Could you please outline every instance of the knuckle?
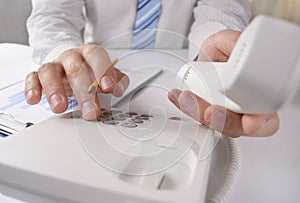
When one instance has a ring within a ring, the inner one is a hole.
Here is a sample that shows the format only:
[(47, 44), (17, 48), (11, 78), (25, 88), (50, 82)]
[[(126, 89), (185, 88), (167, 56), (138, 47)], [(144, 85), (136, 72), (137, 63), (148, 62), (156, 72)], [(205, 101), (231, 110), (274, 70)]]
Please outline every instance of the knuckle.
[(38, 72), (40, 72), (38, 73), (43, 72), (48, 69), (52, 66), (52, 63), (46, 63), (44, 64), (43, 64), (39, 67)]
[(71, 56), (75, 53), (76, 53), (76, 49), (69, 49), (65, 51), (60, 55), (59, 59), (60, 58), (62, 60), (63, 60), (70, 57)]
[(68, 78), (71, 79), (76, 77), (80, 71), (83, 65), (84, 65), (82, 57), (77, 51), (72, 50), (68, 50), (64, 53), (63, 54), (61, 59), (61, 63), (63, 67), (65, 73)]
[(82, 75), (82, 68), (86, 65), (73, 61), (75, 62), (70, 62), (68, 63), (64, 66), (65, 74), (70, 84), (72, 85), (73, 83), (77, 78), (81, 73)]
[(97, 52), (103, 52), (104, 48), (100, 46), (94, 44), (90, 44), (88, 45), (84, 45), (83, 49), (84, 55), (89, 56), (96, 53)]
[(27, 81), (32, 80), (37, 76), (37, 72), (35, 71), (32, 72), (28, 74), (27, 73), (26, 80)]
[(65, 72), (66, 72), (66, 75), (69, 80), (73, 80), (77, 78), (75, 77), (77, 77), (79, 73), (81, 68), (78, 66), (70, 64)]
[(63, 65), (68, 69), (75, 67), (78, 67), (78, 64), (81, 62), (79, 54), (77, 53), (78, 54), (74, 54), (67, 56), (63, 62)]
[(54, 94), (60, 92), (62, 92), (62, 88), (60, 86), (54, 85), (50, 85), (48, 86), (43, 89), (43, 91), (47, 97), (49, 97)]
[(51, 73), (53, 69), (54, 70), (59, 74), (62, 74), (62, 70), (63, 71), (60, 66), (59, 63), (55, 62), (48, 62), (50, 63), (46, 63), (40, 66), (37, 72), (32, 72), (34, 73), (30, 76), (36, 77), (47, 76), (50, 71)]

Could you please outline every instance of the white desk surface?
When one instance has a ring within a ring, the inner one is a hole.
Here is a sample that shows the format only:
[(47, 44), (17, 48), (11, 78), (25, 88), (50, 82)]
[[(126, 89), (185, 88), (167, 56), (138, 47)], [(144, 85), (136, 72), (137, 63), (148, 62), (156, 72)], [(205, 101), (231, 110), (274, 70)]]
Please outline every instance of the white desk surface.
[[(289, 107), (282, 109), (279, 113), (281, 122), (280, 129), (274, 136), (266, 138), (250, 138), (244, 137), (238, 138), (238, 143), (241, 155), (242, 165), (237, 183), (233, 192), (227, 202), (234, 203), (238, 203), (242, 202), (247, 203), (257, 203), (264, 202), (280, 203), (284, 202), (295, 203), (300, 201), (300, 195), (299, 191), (300, 185), (300, 147), (297, 146), (300, 144), (300, 135), (298, 126), (300, 123), (300, 110), (295, 107)], [(166, 94), (168, 89), (172, 88), (174, 84), (174, 78), (177, 67), (170, 60), (163, 64), (168, 64), (172, 67), (174, 67), (173, 71), (166, 71), (155, 80), (152, 85), (139, 92), (133, 99), (132, 104), (138, 110), (148, 109), (156, 105), (163, 105), (169, 114), (176, 114), (179, 112), (168, 102)], [(2, 73), (2, 77), (7, 75), (7, 78), (12, 78), (11, 71), (5, 67), (19, 67), (25, 69), (17, 73), (19, 78), (24, 74), (33, 69), (28, 66), (29, 62), (30, 51), (26, 49), (27, 54), (23, 54), (22, 59), (27, 66), (21, 67), (22, 61), (20, 61), (18, 65), (15, 59), (22, 56), (13, 57), (12, 52), (19, 54), (22, 52), (21, 47), (0, 44), (0, 57), (1, 55), (0, 65)], [(211, 173), (208, 188), (208, 198), (212, 195), (218, 187), (222, 178), (222, 172), (226, 163), (226, 146), (221, 139), (213, 155), (213, 160)], [(187, 57), (187, 50), (174, 50), (173, 53), (182, 57)], [(19, 202), (0, 195), (0, 202), (10, 203)], [(112, 51), (110, 55), (115, 56), (125, 53), (123, 51)], [(153, 60), (153, 58), (147, 58), (143, 60)], [(151, 94), (151, 99), (148, 98)]]

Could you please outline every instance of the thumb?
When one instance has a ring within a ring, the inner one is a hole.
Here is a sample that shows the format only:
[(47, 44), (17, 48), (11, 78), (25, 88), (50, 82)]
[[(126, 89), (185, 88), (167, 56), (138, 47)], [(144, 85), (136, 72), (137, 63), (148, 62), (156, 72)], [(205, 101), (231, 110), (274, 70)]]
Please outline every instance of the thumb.
[(222, 62), (226, 62), (228, 59), (240, 35), (240, 32), (231, 30), (223, 30), (211, 36), (207, 39), (204, 42), (201, 47), (201, 50), (198, 57), (198, 61), (205, 61)]
[(222, 31), (221, 31), (215, 35), (214, 36), (215, 39), (212, 41), (214, 41), (214, 45), (218, 51), (219, 50), (222, 53), (227, 56), (230, 56), (235, 45), (241, 33), (242, 32), (230, 30), (224, 30)]

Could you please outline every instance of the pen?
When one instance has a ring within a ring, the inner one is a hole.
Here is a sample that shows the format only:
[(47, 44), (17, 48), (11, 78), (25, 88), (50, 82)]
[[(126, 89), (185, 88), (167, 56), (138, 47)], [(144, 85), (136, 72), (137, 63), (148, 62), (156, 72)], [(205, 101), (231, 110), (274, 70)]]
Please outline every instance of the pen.
[[(89, 86), (88, 90), (88, 94), (94, 93), (96, 91), (99, 84), (100, 83), (96, 80)], [(117, 65), (115, 64), (119, 61), (118, 60), (116, 57), (112, 62), (110, 66), (109, 67), (109, 68), (115, 65)]]

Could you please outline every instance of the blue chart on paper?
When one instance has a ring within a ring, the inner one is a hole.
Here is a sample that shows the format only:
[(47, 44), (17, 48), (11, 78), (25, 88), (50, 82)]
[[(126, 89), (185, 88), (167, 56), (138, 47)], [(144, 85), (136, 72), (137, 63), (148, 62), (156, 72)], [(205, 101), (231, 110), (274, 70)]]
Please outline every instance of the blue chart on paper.
[[(52, 112), (47, 100), (46, 96), (43, 94), (39, 103), (35, 105), (31, 105), (27, 104), (25, 98), (23, 88), (24, 90), (24, 82), (21, 82), (1, 90), (0, 93), (0, 110), (11, 114), (15, 117), (21, 120), (26, 121), (30, 121), (34, 123), (40, 122), (49, 118), (57, 115)], [(78, 108), (78, 102), (74, 97), (70, 97), (68, 100), (69, 105), (66, 111), (70, 111)]]
[[(27, 104), (24, 96), (24, 92), (22, 91), (19, 92), (13, 95), (8, 96), (9, 103), (5, 105), (0, 107), (0, 110), (5, 111), (8, 109), (13, 107), (19, 104), (25, 104), (20, 107), (23, 109), (27, 109), (33, 106), (28, 104)], [(78, 103), (76, 99), (74, 98), (68, 98), (68, 106), (67, 111), (74, 109), (72, 108), (78, 106)], [(47, 99), (45, 95), (43, 94), (41, 98), (41, 101), (36, 105), (45, 106), (47, 103)], [(51, 111), (49, 104), (46, 108), (47, 111)], [(25, 102), (26, 104), (23, 103)]]

